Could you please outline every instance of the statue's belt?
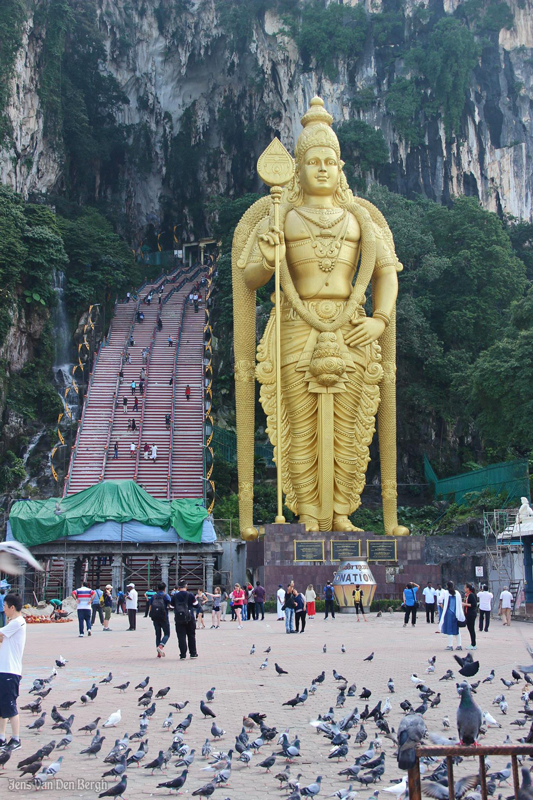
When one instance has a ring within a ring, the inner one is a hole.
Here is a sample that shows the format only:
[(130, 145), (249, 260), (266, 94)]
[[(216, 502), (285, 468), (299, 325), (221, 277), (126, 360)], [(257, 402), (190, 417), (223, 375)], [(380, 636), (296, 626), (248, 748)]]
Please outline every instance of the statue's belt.
[[(336, 320), (344, 310), (348, 301), (328, 299), (316, 299), (312, 300), (301, 300), (304, 307), (316, 315), (321, 320), (328, 323)], [(282, 294), (281, 313), (281, 320), (287, 322), (301, 320), (300, 316), (285, 297)], [(363, 306), (359, 305), (353, 317), (354, 318), (366, 315)], [(274, 302), (274, 295), (271, 300)]]

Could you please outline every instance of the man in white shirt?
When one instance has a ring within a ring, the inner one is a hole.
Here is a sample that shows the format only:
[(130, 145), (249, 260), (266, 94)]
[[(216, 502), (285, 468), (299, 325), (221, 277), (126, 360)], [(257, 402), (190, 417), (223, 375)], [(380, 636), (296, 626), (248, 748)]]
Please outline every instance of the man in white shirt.
[(504, 586), (503, 590), (500, 595), (499, 604), (499, 613), (502, 617), (503, 625), (510, 626), (511, 622), (511, 611), (513, 603), (513, 594), (509, 591), (507, 586)]
[(91, 611), (92, 601), (95, 595), (95, 592), (87, 586), (87, 580), (82, 580), (81, 587), (72, 592), (72, 596), (76, 599), (77, 605), (77, 611), (79, 626), (79, 638), (83, 638), (84, 634), (84, 623), (86, 627), (88, 636), (91, 636)]
[(426, 623), (434, 623), (434, 618), (437, 593), (436, 589), (432, 587), (431, 581), (428, 581), (427, 584), (422, 593), (424, 598), (426, 614)]
[[(22, 606), (22, 600), (18, 595), (8, 594), (5, 599), (5, 611), (8, 622), (0, 631), (0, 748), (8, 748), (13, 751), (21, 747), (19, 734), (20, 724), (17, 706), (17, 700), (19, 693), (19, 686), (22, 670), (22, 660), (26, 639), (26, 622), (21, 612)], [(6, 743), (7, 720), (10, 719), (12, 735), (10, 740)]]
[[(484, 585), (482, 590), (478, 594), (478, 605), (480, 614), (479, 617), (479, 631), (488, 632), (490, 621), (490, 616), (492, 607), (493, 595), (492, 593), (488, 591), (488, 586)], [(482, 626), (484, 621), (484, 627)]]
[(284, 620), (283, 606), (285, 598), (285, 592), (281, 584), (280, 584), (277, 591), (277, 620)]
[(131, 631), (136, 630), (136, 619), (138, 600), (138, 594), (133, 583), (127, 584), (126, 605), (130, 627), (126, 630)]

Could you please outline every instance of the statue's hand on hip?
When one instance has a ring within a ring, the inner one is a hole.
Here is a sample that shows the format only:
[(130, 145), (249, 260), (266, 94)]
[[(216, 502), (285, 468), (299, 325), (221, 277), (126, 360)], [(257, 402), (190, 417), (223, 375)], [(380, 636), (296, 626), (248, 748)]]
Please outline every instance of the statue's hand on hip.
[(285, 258), (286, 252), (284, 233), (278, 227), (270, 226), (268, 233), (262, 234), (258, 236), (258, 244), (263, 257), (269, 266), (273, 269), (275, 264), (275, 248), (278, 243), (280, 246), (280, 262)]
[(376, 319), (369, 317), (365, 317), (352, 322), (354, 329), (344, 336), (345, 343), (350, 346), (365, 346), (370, 344), (379, 338), (385, 330), (385, 322), (380, 319)]

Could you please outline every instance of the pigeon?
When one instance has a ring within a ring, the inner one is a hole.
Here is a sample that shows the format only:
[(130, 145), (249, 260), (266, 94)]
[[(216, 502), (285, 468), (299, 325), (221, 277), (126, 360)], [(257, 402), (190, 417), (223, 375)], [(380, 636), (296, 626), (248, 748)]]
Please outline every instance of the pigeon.
[(390, 678), (387, 684), (388, 689), (390, 693), (395, 693), (395, 687), (393, 678)]
[(84, 749), (85, 750), (80, 751), (80, 754), (85, 754), (97, 756), (102, 748), (105, 737), (101, 737), (99, 741), (92, 743), (89, 747)]
[(397, 799), (407, 794), (407, 775), (404, 775), (400, 782), (384, 788), (383, 791), (396, 796)]
[(46, 712), (42, 712), (39, 718), (37, 718), (33, 723), (26, 725), (26, 729), (38, 731), (44, 726), (46, 717)]
[(196, 796), (209, 798), (214, 793), (216, 786), (215, 782), (210, 782), (212, 783), (207, 784), (192, 792), (192, 796)]
[(142, 759), (144, 759), (147, 753), (147, 749), (145, 743), (141, 742), (139, 746), (139, 749), (128, 758), (127, 761), (128, 766), (134, 763), (139, 767)]
[(43, 571), (43, 567), (38, 563), (25, 546), (15, 540), (7, 542), (0, 542), (0, 572), (4, 572), (10, 575), (19, 575), (23, 574), (27, 565), (20, 562), (25, 562), (38, 571)]
[(183, 732), (187, 730), (191, 724), (193, 716), (193, 714), (189, 713), (178, 725), (174, 730), (173, 733), (178, 732)]
[(79, 732), (83, 731), (87, 732), (92, 733), (97, 729), (99, 721), (100, 721), (101, 717), (97, 717), (93, 722), (86, 725), (81, 728), (78, 729)]
[(440, 681), (449, 680), (453, 680), (454, 678), (454, 674), (452, 670), (448, 669), (444, 675), (438, 680)]
[(374, 652), (373, 652), (363, 660), (366, 661), (371, 662), (373, 660), (374, 656)]
[(509, 689), (513, 686), (514, 686), (514, 681), (510, 681), (503, 678), (500, 678), (501, 682)]
[(213, 702), (215, 699), (215, 687), (212, 687), (211, 689), (206, 692), (206, 698), (208, 702)]
[(371, 690), (368, 689), (364, 687), (360, 695), (359, 696), (360, 699), (369, 699), (372, 694)]
[(341, 653), (346, 653), (346, 649), (344, 644), (341, 644)]
[(336, 681), (342, 681), (346, 683), (347, 683), (347, 679), (336, 671), (337, 670), (333, 669), (333, 676)]
[(121, 720), (121, 711), (120, 709), (115, 712), (113, 712), (103, 724), (103, 728), (112, 727), (116, 727)]
[(216, 714), (205, 704), (203, 700), (201, 700), (200, 703), (200, 710), (204, 716), (204, 718), (210, 717), (212, 718), (216, 718)]
[(161, 770), (164, 764), (164, 751), (160, 750), (156, 759), (155, 759), (148, 764), (144, 766), (144, 769), (151, 769), (151, 774), (153, 774), (154, 770), (157, 769)]
[(262, 663), (260, 666), (260, 670), (263, 670), (267, 668), (268, 666), (268, 656)]
[(170, 703), (169, 705), (179, 711), (182, 711), (189, 703), (189, 701), (186, 701), (182, 703)]
[(37, 713), (41, 713), (42, 698), (37, 696), (37, 699), (24, 706), (21, 707), (21, 710), (26, 710), (30, 711), (35, 714)]
[(277, 755), (273, 754), (272, 755), (268, 757), (258, 764), (259, 767), (266, 769), (267, 772), (270, 772), (271, 767), (274, 766), (276, 760), (276, 756)]
[(113, 688), (120, 690), (122, 692), (126, 691), (130, 684), (130, 681), (127, 682)]
[(327, 651), (327, 646), (325, 643), (323, 646), (323, 653), (325, 654)]
[(167, 729), (172, 727), (173, 723), (173, 712), (170, 712), (165, 719), (163, 723), (163, 729)]
[(120, 778), (126, 770), (127, 766), (127, 758), (125, 754), (120, 757), (118, 762), (112, 769), (107, 771), (102, 774), (102, 777), (109, 777)]
[(293, 698), (283, 703), (284, 707), (286, 705), (291, 707), (294, 708), (300, 703), (300, 696), (298, 692), (296, 696), (296, 697)]
[(207, 737), (204, 744), (202, 747), (202, 755), (204, 758), (208, 758), (211, 753), (212, 750), (211, 745), (208, 738)]
[(135, 689), (140, 689), (144, 690), (149, 685), (149, 681), (150, 679), (148, 675), (147, 677), (136, 686), (135, 685)]
[(39, 760), (25, 766), (21, 768), (21, 777), (26, 774), (31, 775), (32, 777), (36, 775), (42, 768), (43, 762)]
[(493, 681), (495, 676), (495, 671), (496, 670), (492, 669), (489, 675), (483, 681), (483, 683), (488, 682), (490, 682), (489, 683)]
[(288, 674), (288, 672), (286, 671), (276, 663), (275, 664), (275, 669), (278, 675)]
[(210, 730), (211, 734), (215, 739), (220, 738), (226, 733), (223, 729), (218, 727), (215, 722), (213, 722)]
[(514, 669), (512, 671), (512, 676), (513, 678), (517, 683), (520, 682), (521, 678), (521, 674)]
[(156, 695), (155, 699), (163, 699), (167, 695), (170, 690), (169, 686), (166, 687), (161, 689), (156, 693)]
[(533, 788), (531, 778), (531, 773), (527, 768), (523, 767), (521, 768), (522, 778), (522, 783), (517, 793), (516, 800), (532, 800), (533, 796)]
[(460, 703), (457, 712), (457, 725), (460, 743), (464, 745), (471, 745), (476, 744), (482, 721), (482, 712), (472, 698), (470, 688), (466, 682), (461, 683), (462, 690)]
[(113, 677), (112, 672), (109, 672), (107, 676), (100, 681), (100, 684), (107, 684), (111, 682)]
[(91, 699), (89, 700), (94, 701), (98, 692), (98, 688), (94, 682), (91, 688), (91, 689), (86, 692), (86, 695)]
[(184, 766), (188, 769), (191, 766), (195, 759), (195, 754), (196, 752), (194, 748), (193, 748), (176, 762), (176, 766)]
[(250, 651), (250, 655), (254, 655), (255, 653), (255, 644), (253, 644)]
[(73, 739), (73, 738), (72, 734), (68, 734), (60, 740), (57, 745), (57, 749), (65, 749), (72, 743)]
[(169, 781), (163, 783), (157, 784), (157, 788), (168, 788), (172, 790), (180, 790), (183, 786), (187, 778), (188, 772), (186, 768), (180, 775), (173, 779)]
[(499, 705), (501, 711), (503, 715), (507, 715), (508, 705), (507, 701), (503, 700), (502, 700)]
[(127, 787), (127, 775), (124, 773), (120, 781), (120, 782), (115, 784), (108, 789), (98, 795), (99, 798), (106, 797), (111, 797), (115, 798), (118, 797), (122, 798), (125, 791)]
[(414, 767), (416, 757), (415, 752), (416, 745), (420, 743), (426, 732), (426, 727), (423, 718), (419, 714), (410, 713), (403, 718), (398, 729), (398, 742), (399, 744), (397, 757), (399, 769), (404, 770)]
[(501, 728), (501, 726), (492, 716), (489, 712), (483, 712), (483, 721), (486, 723), (487, 727), (494, 727)]
[(306, 787), (303, 787), (300, 792), (303, 797), (315, 797), (320, 791), (322, 776), (318, 775), (316, 781)]

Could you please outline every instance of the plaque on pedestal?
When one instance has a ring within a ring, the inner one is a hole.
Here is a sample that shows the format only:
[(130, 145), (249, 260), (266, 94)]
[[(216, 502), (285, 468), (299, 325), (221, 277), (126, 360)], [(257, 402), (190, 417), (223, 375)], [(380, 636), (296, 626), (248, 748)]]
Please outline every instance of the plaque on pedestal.
[(367, 540), (367, 561), (397, 561), (397, 544), (396, 539), (391, 539), (388, 537), (383, 537), (383, 540)]
[(331, 540), (331, 561), (346, 561), (352, 559), (361, 557), (361, 540)]
[(324, 562), (325, 558), (324, 549), (324, 540), (294, 540), (294, 562)]

